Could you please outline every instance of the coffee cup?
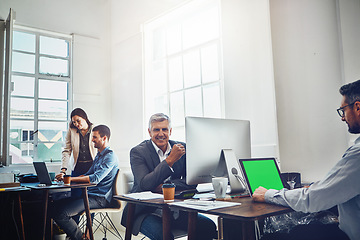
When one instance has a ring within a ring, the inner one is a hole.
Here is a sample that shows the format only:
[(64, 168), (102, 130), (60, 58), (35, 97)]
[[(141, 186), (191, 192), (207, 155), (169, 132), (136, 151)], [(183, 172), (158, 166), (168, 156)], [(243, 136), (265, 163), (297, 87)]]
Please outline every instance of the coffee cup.
[(227, 188), (228, 184), (228, 179), (224, 177), (216, 177), (212, 179), (212, 182), (215, 194), (216, 199), (221, 199), (225, 198)]
[(71, 181), (71, 175), (64, 175), (63, 180), (64, 184), (66, 185), (70, 185)]
[(163, 195), (164, 199), (164, 202), (172, 202), (174, 201), (175, 191), (175, 184), (171, 183), (164, 183), (162, 186)]

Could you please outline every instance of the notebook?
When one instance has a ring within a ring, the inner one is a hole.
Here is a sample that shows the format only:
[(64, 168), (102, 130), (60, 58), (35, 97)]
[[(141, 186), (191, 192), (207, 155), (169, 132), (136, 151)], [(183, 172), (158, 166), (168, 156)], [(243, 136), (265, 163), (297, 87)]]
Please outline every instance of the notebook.
[(38, 179), (41, 184), (51, 185), (55, 185), (59, 183), (55, 182), (52, 182), (46, 166), (45, 162), (33, 162), (33, 165), (35, 169)]
[(238, 159), (244, 176), (251, 196), (255, 190), (260, 186), (261, 186), (267, 189), (274, 189), (279, 190), (285, 187), (282, 181), (280, 176), (280, 172), (275, 158), (255, 158), (251, 159)]

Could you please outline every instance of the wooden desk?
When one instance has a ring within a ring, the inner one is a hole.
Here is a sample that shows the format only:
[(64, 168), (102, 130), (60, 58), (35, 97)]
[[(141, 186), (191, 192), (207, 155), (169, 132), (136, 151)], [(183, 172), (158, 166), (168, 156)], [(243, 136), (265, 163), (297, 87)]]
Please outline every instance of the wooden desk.
[(84, 202), (85, 210), (87, 221), (87, 229), (89, 229), (90, 237), (91, 240), (94, 240), (92, 228), (91, 218), (89, 204), (87, 191), (87, 187), (97, 186), (95, 185), (97, 184), (89, 183), (73, 183), (70, 185), (53, 185), (41, 187), (37, 186), (37, 184), (21, 184), (32, 189), (33, 190), (38, 190), (43, 191), (44, 211), (44, 215), (43, 236), (43, 240), (47, 239), (46, 238), (46, 225), (48, 216), (48, 207), (49, 191), (51, 190), (58, 189), (77, 188), (81, 188), (82, 190), (82, 195)]
[(20, 193), (24, 191), (28, 191), (31, 189), (24, 187), (6, 187), (0, 189), (0, 193), (5, 194), (3, 193), (14, 194), (16, 195), (16, 199), (18, 203), (19, 213), (20, 223), (21, 227), (21, 231), (20, 235), (23, 240), (25, 240), (25, 235), (23, 218), (22, 209), (21, 197)]
[[(118, 195), (113, 198), (128, 202), (128, 212), (126, 226), (126, 231), (125, 240), (130, 240), (133, 224), (134, 213), (136, 204), (145, 205), (155, 207), (161, 207), (163, 216), (163, 239), (165, 240), (170, 239), (171, 229), (170, 221), (171, 217), (171, 209), (177, 209), (188, 212), (188, 240), (195, 240), (197, 212), (215, 215), (224, 218), (234, 219), (238, 220), (241, 225), (243, 232), (243, 239), (248, 240), (255, 239), (254, 223), (256, 220), (260, 220), (270, 216), (273, 216), (293, 211), (292, 209), (285, 207), (264, 203), (253, 202), (250, 197), (240, 198), (235, 198), (227, 201), (240, 202), (241, 205), (226, 208), (216, 209), (208, 211), (196, 210), (184, 207), (182, 207), (166, 204), (162, 199), (146, 200), (138, 200), (125, 197), (126, 196)], [(183, 201), (179, 200), (175, 199), (175, 201)]]

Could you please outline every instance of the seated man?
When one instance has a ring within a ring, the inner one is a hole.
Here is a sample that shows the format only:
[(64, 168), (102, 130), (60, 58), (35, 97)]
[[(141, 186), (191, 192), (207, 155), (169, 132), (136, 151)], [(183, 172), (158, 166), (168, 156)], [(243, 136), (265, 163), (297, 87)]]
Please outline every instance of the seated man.
[[(326, 237), (320, 239), (349, 239), (354, 240), (360, 238), (360, 229), (359, 225), (360, 219), (360, 183), (359, 179), (360, 173), (360, 136), (355, 141), (354, 145), (347, 149), (343, 156), (323, 179), (314, 183), (308, 188), (303, 188), (292, 190), (287, 190), (283, 189), (279, 191), (272, 189), (268, 190), (262, 187), (257, 188), (252, 197), (256, 201), (278, 204), (290, 207), (296, 211), (307, 212), (316, 212), (328, 209), (336, 205), (339, 213), (339, 226), (324, 226), (313, 229), (313, 235), (319, 236), (319, 231), (322, 229), (321, 235)], [(340, 88), (340, 93), (343, 97), (341, 103), (341, 107), (337, 110), (342, 120), (347, 123), (349, 132), (355, 134), (360, 133), (360, 80), (347, 84)], [(303, 226), (304, 231), (299, 234), (299, 230), (290, 232), (292, 235), (288, 239), (299, 239), (299, 235), (304, 239), (310, 239), (304, 235), (309, 233), (309, 229)]]
[[(169, 139), (172, 130), (169, 117), (164, 114), (160, 113), (150, 117), (148, 130), (151, 140), (146, 140), (130, 150), (130, 162), (134, 178), (134, 185), (131, 192), (139, 192), (146, 191), (161, 192), (162, 184), (166, 181), (170, 181), (176, 185), (176, 190), (194, 189), (197, 186), (191, 186), (187, 185), (185, 179), (186, 175), (185, 156), (185, 144), (180, 142), (176, 142)], [(139, 205), (135, 209), (135, 217), (133, 229), (133, 234), (137, 235), (139, 231), (152, 240), (162, 240), (162, 225), (161, 210)], [(217, 237), (216, 232), (216, 226), (212, 220), (199, 214), (197, 222), (197, 235), (196, 239), (212, 239)], [(187, 214), (184, 212), (174, 212), (172, 226), (176, 226), (177, 229), (182, 229), (187, 230)], [(126, 226), (127, 207), (126, 206), (122, 219), (122, 225)]]
[[(93, 128), (93, 134), (92, 141), (98, 150), (98, 153), (95, 158), (93, 163), (88, 172), (81, 176), (77, 177), (72, 177), (70, 181), (77, 183), (97, 183), (96, 187), (88, 187), (89, 205), (90, 209), (103, 208), (107, 207), (110, 203), (113, 195), (112, 190), (113, 182), (118, 171), (118, 160), (116, 156), (108, 146), (108, 142), (110, 138), (110, 129), (104, 125), (100, 125)], [(77, 224), (72, 217), (81, 213), (85, 210), (84, 203), (82, 197), (72, 197), (60, 200), (54, 203), (52, 210), (52, 216), (61, 229), (63, 229), (68, 236), (73, 240), (82, 239), (83, 235)]]

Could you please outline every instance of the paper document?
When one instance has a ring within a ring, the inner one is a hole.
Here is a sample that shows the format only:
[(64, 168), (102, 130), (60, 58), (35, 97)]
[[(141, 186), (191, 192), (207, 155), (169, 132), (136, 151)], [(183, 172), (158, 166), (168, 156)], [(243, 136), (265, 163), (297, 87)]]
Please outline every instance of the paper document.
[(198, 184), (196, 188), (199, 193), (210, 192), (214, 190), (212, 184), (213, 183), (200, 183), (202, 184)]
[(154, 199), (163, 198), (163, 194), (153, 193), (150, 191), (146, 191), (145, 192), (141, 192), (126, 194), (122, 195), (129, 198), (131, 198), (139, 200), (147, 200)]
[(212, 193), (198, 193), (193, 196), (193, 199), (208, 200), (215, 200), (215, 193), (211, 192)]
[(189, 208), (199, 210), (203, 210), (205, 211), (214, 209), (230, 207), (238, 205), (241, 205), (241, 203), (230, 202), (222, 201), (207, 201), (190, 199), (180, 202), (176, 202), (170, 203), (168, 204), (172, 205)]

